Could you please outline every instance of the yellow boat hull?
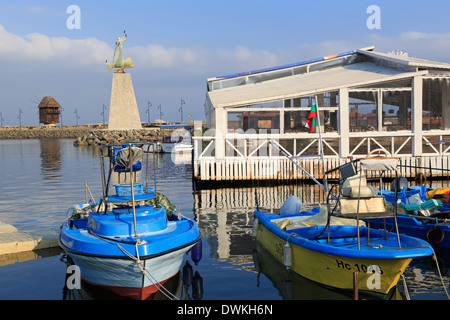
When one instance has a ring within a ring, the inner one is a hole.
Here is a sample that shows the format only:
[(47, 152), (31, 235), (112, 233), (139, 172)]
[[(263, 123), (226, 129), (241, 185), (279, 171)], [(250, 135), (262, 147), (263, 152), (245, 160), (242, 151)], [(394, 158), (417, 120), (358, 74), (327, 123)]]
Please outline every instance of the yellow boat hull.
[[(290, 243), (291, 263), (289, 268), (298, 274), (308, 279), (324, 285), (336, 288), (352, 290), (354, 288), (353, 281), (355, 272), (358, 272), (358, 290), (374, 292), (386, 294), (396, 285), (401, 275), (413, 258), (380, 259), (343, 257), (318, 252)], [(286, 241), (277, 236), (260, 223), (257, 228), (256, 240), (281, 263), (285, 264), (284, 257), (284, 248)], [(372, 271), (370, 266), (378, 266), (378, 272)]]

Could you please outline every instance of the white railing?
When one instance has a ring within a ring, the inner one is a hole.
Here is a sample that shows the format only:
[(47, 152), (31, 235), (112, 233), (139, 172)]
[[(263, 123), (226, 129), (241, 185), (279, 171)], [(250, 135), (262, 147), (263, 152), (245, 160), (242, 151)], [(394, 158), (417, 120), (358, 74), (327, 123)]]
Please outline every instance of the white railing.
[[(319, 156), (319, 139), (317, 133), (303, 136), (286, 134), (275, 135), (241, 134), (231, 134), (222, 139), (219, 144), (223, 149), (221, 158), (217, 157), (216, 147), (219, 138), (215, 136), (193, 136), (194, 150), (194, 177), (201, 180), (246, 180), (273, 179), (278, 180), (301, 179), (311, 179), (298, 168), (290, 161), (293, 160), (317, 179), (322, 179), (323, 175), (322, 161)], [(404, 166), (409, 168), (403, 168), (401, 174), (414, 178), (417, 174), (437, 176), (447, 174), (443, 169), (450, 169), (450, 134), (442, 132), (424, 132), (422, 139), (423, 154), (416, 156), (412, 156), (414, 134), (409, 132), (384, 132), (379, 135), (375, 132), (357, 133), (350, 133), (348, 138), (350, 143), (349, 156), (357, 157), (364, 157), (377, 150), (389, 156), (399, 157)], [(327, 133), (322, 139), (324, 150), (324, 162), (325, 170), (329, 170), (346, 162), (346, 157), (339, 157), (339, 135), (335, 133)], [(437, 168), (436, 170), (422, 169), (410, 169), (415, 166), (425, 168)], [(298, 159), (287, 159), (286, 156), (292, 158)]]

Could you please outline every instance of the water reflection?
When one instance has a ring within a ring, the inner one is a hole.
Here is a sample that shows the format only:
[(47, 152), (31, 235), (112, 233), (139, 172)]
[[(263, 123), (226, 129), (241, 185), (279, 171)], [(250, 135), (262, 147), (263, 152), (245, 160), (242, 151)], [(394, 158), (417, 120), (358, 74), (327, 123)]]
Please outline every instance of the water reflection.
[(54, 248), (42, 249), (38, 250), (21, 252), (8, 254), (4, 254), (0, 255), (0, 266), (6, 266), (12, 264), (25, 262), (44, 258), (56, 256), (63, 252), (61, 248), (56, 247)]
[[(282, 204), (289, 196), (293, 194), (308, 200), (315, 199), (317, 194), (321, 192), (319, 187), (315, 185), (297, 186), (281, 185), (283, 186), (252, 188), (228, 188), (196, 191), (194, 195), (194, 212), (203, 237), (207, 238), (212, 250), (211, 254), (216, 258), (221, 259), (231, 259), (240, 261), (247, 259), (247, 263), (251, 257), (253, 245), (253, 240), (251, 236), (253, 221), (253, 213), (257, 206), (262, 210), (277, 213)], [(304, 209), (312, 208), (314, 205), (310, 203), (302, 205)]]
[(61, 158), (61, 143), (59, 139), (40, 139), (40, 149), (41, 167), (41, 171), (43, 178), (47, 180), (51, 180), (54, 178), (60, 178), (61, 174), (60, 172), (62, 163)]
[[(283, 202), (292, 194), (299, 196), (305, 202), (319, 199), (322, 191), (319, 187), (314, 185), (292, 186), (283, 185), (274, 187), (246, 188), (228, 188), (196, 191), (194, 195), (194, 212), (201, 231), (210, 248), (209, 254), (211, 258), (232, 263), (233, 268), (257, 274), (257, 287), (262, 276), (267, 277), (279, 291), (281, 296), (285, 299), (352, 299), (351, 294), (340, 292), (333, 289), (329, 289), (305, 279), (281, 266), (273, 257), (258, 246), (251, 236), (253, 223), (253, 212), (258, 205), (262, 211), (277, 213)], [(431, 294), (432, 299), (447, 299), (440, 277), (436, 276), (436, 263), (430, 259), (419, 264), (412, 264), (406, 270), (406, 291), (402, 281), (388, 296), (365, 296), (360, 294), (360, 298), (367, 299), (405, 299), (409, 285), (413, 291), (408, 293), (412, 299), (423, 297), (415, 295), (419, 292), (416, 288), (427, 288), (421, 291), (425, 291)], [(449, 269), (443, 267), (441, 271), (443, 275), (443, 280), (447, 287), (450, 282)], [(313, 203), (303, 203), (302, 209), (307, 210), (317, 205)], [(418, 272), (422, 274), (423, 278), (409, 276)], [(427, 267), (430, 271), (424, 272)]]
[[(193, 191), (192, 184), (192, 165), (185, 163), (173, 163), (170, 154), (156, 154), (155, 159), (157, 189), (168, 197), (186, 217), (194, 217), (198, 223), (203, 237), (203, 260), (197, 264), (190, 260), (193, 271), (185, 271), (194, 278), (197, 272), (199, 282), (203, 282), (204, 289), (193, 295), (192, 281), (188, 291), (188, 299), (309, 299), (308, 291), (319, 292), (324, 289), (304, 285), (304, 279), (291, 279), (292, 274), (279, 278), (277, 273), (285, 273), (269, 264), (256, 262), (254, 258), (255, 243), (251, 235), (253, 223), (253, 212), (258, 205), (262, 210), (277, 213), (282, 204), (289, 195), (294, 194), (303, 200), (303, 209), (309, 209), (324, 200), (323, 191), (318, 186), (304, 184), (269, 187), (258, 187), (257, 183), (251, 188), (229, 188)], [(13, 224), (20, 230), (32, 230), (60, 227), (68, 207), (85, 200), (84, 183), (86, 178), (95, 199), (102, 194), (99, 154), (99, 148), (83, 146), (73, 147), (73, 140), (60, 140), (52, 146), (53, 141), (26, 140), (10, 141), (0, 141), (0, 167), (9, 169), (0, 171), (2, 183), (0, 195), (0, 222)], [(0, 272), (0, 294), (7, 298), (60, 299), (66, 265), (51, 257), (23, 262), (18, 257), (16, 265), (2, 265)], [(414, 264), (406, 270), (405, 276), (411, 299), (447, 299), (433, 261), (426, 261)], [(448, 265), (443, 265), (442, 273), (447, 287), (450, 282)], [(149, 161), (149, 187), (153, 186), (153, 161)], [(346, 298), (328, 291), (322, 299)], [(57, 188), (48, 183), (49, 179), (58, 182)], [(52, 162), (50, 158), (52, 153), (60, 160)], [(96, 294), (77, 298), (98, 298)], [(432, 181), (432, 187), (438, 187), (438, 181)], [(37, 288), (35, 292), (25, 292), (31, 288)], [(66, 292), (68, 298), (76, 293)], [(26, 194), (26, 201), (16, 201), (23, 198)], [(398, 291), (404, 291), (402, 284)], [(178, 286), (179, 290), (187, 290)]]

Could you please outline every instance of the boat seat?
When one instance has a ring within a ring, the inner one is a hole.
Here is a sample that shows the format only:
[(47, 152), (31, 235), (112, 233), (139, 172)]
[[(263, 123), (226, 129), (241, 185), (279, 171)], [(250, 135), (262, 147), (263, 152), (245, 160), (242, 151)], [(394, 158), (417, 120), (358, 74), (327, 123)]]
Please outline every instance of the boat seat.
[(340, 215), (353, 218), (358, 216), (362, 218), (374, 218), (392, 216), (392, 214), (387, 212), (384, 197), (378, 195), (378, 189), (375, 187), (367, 186), (367, 180), (365, 174), (355, 175), (348, 178), (342, 183), (342, 195), (339, 199), (340, 205)]
[[(122, 148), (114, 148), (113, 151), (114, 157), (113, 155), (114, 171), (119, 173), (124, 172), (130, 172), (132, 168), (133, 173), (142, 169), (142, 163), (141, 161), (143, 156), (143, 152), (141, 148), (134, 146), (130, 148), (126, 147)], [(131, 156), (129, 155), (131, 151)], [(130, 168), (130, 163), (132, 164)]]
[[(122, 173), (123, 172), (130, 172), (130, 168), (128, 167), (127, 169), (125, 166), (119, 165), (115, 165), (114, 168), (114, 172)], [(139, 160), (138, 162), (132, 165), (132, 171), (135, 172), (140, 171), (142, 168), (142, 164)]]

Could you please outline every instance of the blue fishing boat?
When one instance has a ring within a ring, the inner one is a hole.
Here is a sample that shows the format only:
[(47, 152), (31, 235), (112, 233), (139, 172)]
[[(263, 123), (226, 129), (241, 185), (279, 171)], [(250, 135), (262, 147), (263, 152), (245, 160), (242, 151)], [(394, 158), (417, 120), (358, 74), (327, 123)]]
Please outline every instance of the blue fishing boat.
[[(352, 164), (341, 168), (342, 186), (339, 196), (331, 197), (327, 204), (312, 210), (299, 212), (296, 208), (292, 213), (282, 209), (280, 215), (265, 213), (257, 209), (254, 213), (255, 221), (253, 233), (258, 242), (279, 261), (303, 277), (329, 287), (352, 290), (356, 288), (361, 291), (371, 292), (384, 295), (389, 293), (396, 284), (406, 268), (414, 258), (430, 256), (434, 253), (432, 247), (424, 240), (399, 234), (396, 226), (391, 231), (374, 229), (370, 220), (380, 218), (393, 218), (396, 222), (396, 214), (386, 210), (384, 198), (378, 195), (376, 190), (364, 184), (365, 179), (362, 174), (362, 170), (389, 170), (396, 166), (396, 159), (370, 158), (360, 161), (361, 173), (357, 175)], [(295, 205), (288, 205), (284, 208), (295, 208)]]
[[(450, 205), (437, 199), (443, 200), (443, 196), (448, 192), (448, 188), (431, 189), (424, 186), (409, 186), (406, 178), (394, 180), (391, 186), (391, 190), (383, 190), (379, 193), (384, 196), (392, 209), (397, 201), (397, 213), (398, 227), (400, 232), (405, 234), (423, 239), (432, 244), (435, 249), (444, 256), (449, 256), (446, 260), (450, 261), (450, 226), (449, 220)], [(390, 228), (394, 225), (392, 219), (386, 219), (386, 221), (376, 220), (371, 221), (375, 227), (383, 228), (385, 227)]]
[[(145, 183), (137, 182), (137, 173), (143, 169), (143, 158), (148, 159), (151, 145), (155, 149), (155, 144), (136, 144), (129, 143), (121, 145), (100, 145), (102, 173), (103, 196), (95, 203), (78, 205), (68, 210), (67, 218), (62, 227), (58, 242), (79, 268), (81, 278), (88, 283), (104, 287), (120, 295), (136, 299), (145, 299), (158, 290), (164, 290), (163, 284), (178, 273), (183, 260), (183, 256), (202, 239), (196, 222), (179, 214), (167, 198), (155, 190), (147, 186), (147, 171), (145, 175)], [(119, 183), (114, 185), (115, 193), (109, 196), (109, 187), (113, 173)], [(119, 182), (123, 173), (125, 177), (124, 182)], [(110, 159), (106, 165), (104, 159)]]

